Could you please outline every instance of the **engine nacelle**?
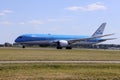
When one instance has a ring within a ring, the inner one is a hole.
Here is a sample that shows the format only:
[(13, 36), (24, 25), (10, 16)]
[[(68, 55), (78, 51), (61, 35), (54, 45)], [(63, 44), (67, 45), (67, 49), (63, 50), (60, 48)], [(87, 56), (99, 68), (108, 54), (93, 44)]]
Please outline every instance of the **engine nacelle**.
[(64, 40), (60, 40), (59, 42), (58, 40), (59, 46), (64, 47), (69, 46), (69, 45), (68, 41)]

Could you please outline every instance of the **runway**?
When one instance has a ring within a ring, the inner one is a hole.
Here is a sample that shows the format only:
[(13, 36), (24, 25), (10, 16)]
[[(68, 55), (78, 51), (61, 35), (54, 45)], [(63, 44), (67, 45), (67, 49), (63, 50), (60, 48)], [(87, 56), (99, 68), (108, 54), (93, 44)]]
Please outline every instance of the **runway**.
[(61, 63), (72, 64), (76, 64), (74, 63), (78, 64), (85, 63), (87, 64), (92, 63), (96, 63), (101, 64), (99, 63), (112, 64), (120, 64), (120, 61), (0, 61), (0, 64), (21, 64), (30, 63), (28, 64), (37, 63)]

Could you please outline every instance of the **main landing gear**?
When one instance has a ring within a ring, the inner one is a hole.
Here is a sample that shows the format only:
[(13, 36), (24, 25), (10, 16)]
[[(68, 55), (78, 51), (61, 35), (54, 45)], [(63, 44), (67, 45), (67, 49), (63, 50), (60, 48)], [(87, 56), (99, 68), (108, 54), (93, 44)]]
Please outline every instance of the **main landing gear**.
[[(64, 47), (57, 46), (56, 48), (58, 49), (62, 49)], [(70, 46), (65, 48), (68, 49), (69, 49), (69, 50), (73, 48)]]
[(55, 47), (58, 49), (62, 49), (63, 48), (59, 46)]
[(68, 46), (70, 47), (66, 47), (66, 49), (72, 49), (72, 47)]

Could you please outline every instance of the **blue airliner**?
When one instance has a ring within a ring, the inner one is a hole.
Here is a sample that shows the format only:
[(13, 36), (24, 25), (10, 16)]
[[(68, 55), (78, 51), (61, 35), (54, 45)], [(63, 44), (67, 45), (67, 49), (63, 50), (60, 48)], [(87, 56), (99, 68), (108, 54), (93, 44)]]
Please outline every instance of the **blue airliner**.
[(49, 45), (56, 44), (56, 48), (58, 49), (62, 49), (64, 47), (67, 49), (72, 49), (72, 45), (75, 44), (83, 44), (81, 45), (88, 44), (95, 44), (109, 40), (113, 40), (115, 38), (102, 39), (102, 37), (113, 35), (114, 34), (111, 34), (103, 35), (104, 30), (106, 25), (106, 23), (102, 23), (101, 25), (95, 32), (92, 36), (87, 36), (71, 35), (61, 35), (45, 34), (25, 34), (18, 37), (17, 38), (15, 41), (17, 43), (21, 44), (24, 49), (26, 46), (27, 45), (44, 45), (48, 44)]

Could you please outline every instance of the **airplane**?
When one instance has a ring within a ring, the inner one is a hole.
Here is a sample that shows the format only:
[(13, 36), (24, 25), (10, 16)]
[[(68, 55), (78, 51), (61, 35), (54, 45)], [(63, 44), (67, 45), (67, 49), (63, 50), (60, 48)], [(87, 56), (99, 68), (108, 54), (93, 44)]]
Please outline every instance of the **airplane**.
[(89, 44), (91, 45), (103, 42), (108, 40), (112, 40), (116, 38), (112, 38), (102, 39), (102, 37), (110, 36), (114, 34), (109, 34), (103, 35), (104, 30), (106, 25), (106, 23), (102, 23), (100, 27), (94, 32), (92, 36), (88, 36), (72, 35), (64, 35), (48, 34), (25, 34), (18, 36), (15, 40), (15, 42), (22, 45), (22, 48), (25, 48), (27, 44), (28, 45), (44, 45), (49, 44), (47, 45), (56, 44), (56, 48), (59, 49), (61, 49), (65, 47), (67, 49), (72, 49), (72, 44), (84, 44), (82, 45)]

